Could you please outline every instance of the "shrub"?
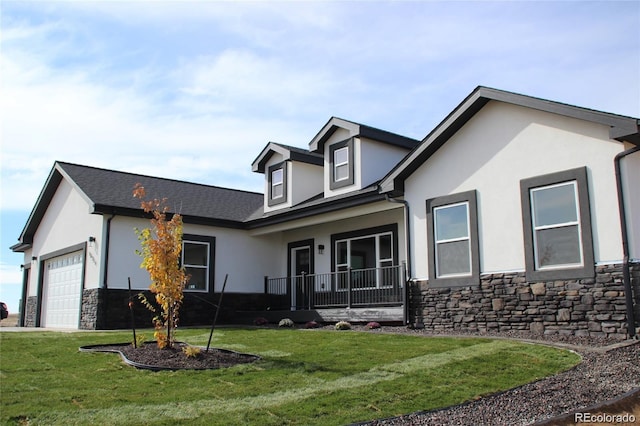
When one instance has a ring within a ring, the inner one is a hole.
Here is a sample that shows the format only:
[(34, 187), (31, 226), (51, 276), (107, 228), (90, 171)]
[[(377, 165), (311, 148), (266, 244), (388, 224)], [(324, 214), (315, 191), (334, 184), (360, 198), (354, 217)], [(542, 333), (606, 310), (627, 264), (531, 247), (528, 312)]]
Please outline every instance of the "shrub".
[(349, 330), (351, 329), (351, 325), (349, 322), (345, 321), (338, 321), (340, 322), (336, 323), (335, 328), (337, 330)]
[(281, 320), (280, 321), (278, 325), (280, 327), (292, 327), (294, 326), (294, 322), (290, 319), (289, 318), (285, 318)]
[(200, 355), (201, 351), (202, 350), (198, 347), (187, 345), (182, 348), (183, 353), (189, 358), (196, 358)]
[(145, 335), (143, 334), (137, 334), (136, 336), (135, 343), (133, 340), (131, 343), (135, 348), (139, 348), (143, 346), (144, 346), (145, 339)]
[(314, 328), (318, 328), (320, 324), (315, 321), (310, 321), (305, 324), (305, 328), (309, 329)]
[(258, 317), (254, 319), (254, 325), (259, 326), (264, 326), (269, 324), (267, 323), (269, 323), (267, 319), (263, 317)]
[(369, 329), (377, 329), (381, 327), (381, 325), (377, 322), (374, 321), (367, 323), (366, 328)]

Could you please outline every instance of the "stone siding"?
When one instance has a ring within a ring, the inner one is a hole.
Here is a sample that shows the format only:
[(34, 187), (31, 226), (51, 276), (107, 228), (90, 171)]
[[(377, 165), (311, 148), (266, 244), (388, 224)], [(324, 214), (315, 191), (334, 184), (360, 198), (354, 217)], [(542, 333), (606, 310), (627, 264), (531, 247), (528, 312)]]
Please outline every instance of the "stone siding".
[[(410, 289), (410, 323), (433, 330), (459, 330), (480, 332), (526, 330), (539, 334), (559, 334), (623, 339), (627, 337), (627, 321), (625, 297), (621, 265), (597, 266), (595, 278), (563, 281), (527, 282), (524, 273), (502, 273), (481, 275), (480, 286), (445, 288), (430, 288), (427, 282), (412, 283)], [(637, 327), (640, 316), (640, 264), (633, 264), (632, 270)]]
[(96, 288), (94, 289), (83, 289), (80, 322), (80, 329), (87, 330), (100, 329), (102, 324), (101, 305), (104, 290)]
[(29, 296), (26, 301), (25, 308), (23, 319), (20, 326), (27, 327), (36, 327), (38, 299), (37, 296)]

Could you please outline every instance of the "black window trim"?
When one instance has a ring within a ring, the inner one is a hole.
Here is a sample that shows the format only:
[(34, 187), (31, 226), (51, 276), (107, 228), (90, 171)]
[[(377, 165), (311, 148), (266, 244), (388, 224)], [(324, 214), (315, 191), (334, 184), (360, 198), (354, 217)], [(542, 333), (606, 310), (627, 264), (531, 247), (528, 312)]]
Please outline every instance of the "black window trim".
[[(329, 150), (330, 176), (330, 189), (336, 189), (351, 185), (355, 183), (354, 174), (354, 145), (353, 138), (349, 138), (349, 139), (330, 145)], [(340, 181), (336, 181), (335, 177), (334, 156), (335, 151), (344, 147), (348, 147), (349, 165), (348, 163), (349, 171), (349, 177)]]
[[(595, 268), (591, 217), (587, 171), (586, 166), (520, 180), (520, 184), (525, 257), (525, 273), (527, 281), (567, 280), (593, 278), (595, 274)], [(536, 270), (535, 265), (534, 241), (531, 209), (530, 190), (537, 188), (575, 181), (577, 185), (578, 203), (580, 214), (580, 228), (582, 245), (583, 261), (583, 266)]]
[[(286, 161), (284, 161), (273, 165), (268, 168), (268, 206), (273, 206), (287, 202), (287, 172)], [(272, 173), (277, 170), (282, 168), (282, 173), (283, 177), (282, 181), (283, 189), (283, 193), (282, 197), (274, 198), (272, 192), (273, 188), (272, 181)]]
[(208, 262), (209, 276), (206, 290), (198, 289), (191, 289), (185, 288), (184, 292), (204, 293), (213, 294), (215, 289), (215, 257), (216, 237), (191, 234), (183, 234), (182, 243), (183, 241), (183, 250), (185, 242), (204, 243), (209, 243), (209, 257)]
[[(476, 190), (473, 190), (439, 197), (426, 200), (426, 207), (428, 254), (428, 268), (429, 286), (433, 288), (475, 286), (480, 284), (480, 260), (477, 205), (477, 195)], [(439, 278), (436, 275), (435, 258), (435, 245), (433, 215), (433, 210), (436, 208), (461, 203), (468, 203), (471, 259), (471, 274), (464, 276), (445, 277)]]

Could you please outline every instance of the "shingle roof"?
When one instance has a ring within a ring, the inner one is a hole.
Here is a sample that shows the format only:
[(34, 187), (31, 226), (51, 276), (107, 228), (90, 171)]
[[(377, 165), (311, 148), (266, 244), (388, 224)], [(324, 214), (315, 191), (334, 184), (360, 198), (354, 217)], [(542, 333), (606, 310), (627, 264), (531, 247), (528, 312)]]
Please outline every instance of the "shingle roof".
[(263, 195), (258, 193), (148, 176), (96, 168), (68, 163), (58, 162), (57, 164), (63, 173), (67, 175), (88, 198), (93, 204), (96, 211), (106, 213), (114, 208), (133, 209), (140, 209), (140, 201), (132, 196), (133, 187), (137, 183), (142, 184), (145, 188), (148, 199), (159, 198), (167, 198), (170, 211), (181, 215), (206, 219), (243, 222), (263, 205)]
[(331, 117), (327, 123), (323, 127), (314, 137), (309, 144), (309, 151), (314, 152), (322, 152), (324, 145), (337, 129), (346, 129), (349, 133), (349, 137), (358, 136), (375, 140), (384, 143), (408, 149), (414, 149), (420, 142), (420, 141), (394, 133), (351, 121), (336, 117)]
[(140, 200), (133, 197), (132, 192), (135, 185), (140, 182), (145, 188), (148, 199), (159, 198), (167, 198), (167, 203), (172, 213), (180, 213), (186, 223), (199, 223), (232, 227), (243, 227), (243, 223), (254, 214), (260, 214), (263, 206), (263, 195), (258, 193), (135, 174), (56, 161), (19, 238), (19, 243), (11, 247), (15, 251), (23, 251), (31, 244), (35, 233), (62, 179), (67, 179), (80, 193), (91, 207), (91, 213), (106, 214), (142, 215)]
[(323, 155), (317, 153), (309, 152), (308, 150), (274, 142), (270, 142), (262, 151), (254, 161), (252, 164), (252, 170), (255, 172), (264, 173), (266, 164), (269, 159), (274, 153), (278, 153), (283, 156), (285, 161), (290, 160), (321, 166), (323, 163)]

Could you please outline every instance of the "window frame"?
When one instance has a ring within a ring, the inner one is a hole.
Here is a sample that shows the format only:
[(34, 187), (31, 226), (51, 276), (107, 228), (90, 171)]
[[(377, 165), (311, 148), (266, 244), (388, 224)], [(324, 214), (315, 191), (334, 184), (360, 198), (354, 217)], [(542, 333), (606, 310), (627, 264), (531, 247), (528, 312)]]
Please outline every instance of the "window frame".
[[(268, 206), (272, 206), (284, 203), (287, 201), (287, 171), (286, 162), (281, 162), (268, 167)], [(279, 170), (283, 171), (282, 172), (282, 195), (280, 196), (274, 197), (273, 191), (274, 187), (273, 178), (273, 173)]]
[[(349, 138), (349, 139), (330, 145), (329, 150), (330, 176), (330, 189), (336, 189), (351, 185), (354, 183), (354, 145), (353, 138)], [(336, 164), (335, 159), (335, 153), (340, 150), (345, 148), (348, 149), (347, 160), (348, 176), (339, 180), (336, 180), (336, 169), (339, 165), (344, 167), (345, 163)]]
[[(391, 267), (399, 265), (398, 254), (398, 229), (397, 224), (390, 224), (371, 228), (331, 235), (331, 264), (332, 272), (340, 272), (340, 267), (346, 267), (347, 272), (351, 266), (351, 260), (350, 251), (351, 241), (369, 238), (375, 238), (374, 242), (376, 253), (376, 269), (389, 267), (389, 265), (381, 266), (382, 263), (391, 261)], [(391, 236), (391, 257), (381, 258), (380, 239), (383, 236)], [(338, 264), (338, 243), (346, 243), (347, 257), (347, 264)], [(376, 287), (364, 287), (358, 288), (359, 290), (379, 288), (388, 288), (393, 285), (386, 286), (380, 285), (381, 278), (376, 276)], [(338, 288), (338, 280), (336, 280), (335, 287), (335, 291), (346, 291), (348, 288)], [(362, 268), (366, 270), (371, 268)]]
[[(587, 167), (582, 167), (520, 180), (520, 184), (525, 257), (525, 271), (526, 279), (530, 281), (561, 280), (592, 278), (595, 276), (595, 268), (591, 217), (587, 171)], [(575, 188), (577, 218), (579, 233), (579, 248), (581, 252), (582, 264), (575, 264), (557, 265), (539, 268), (538, 264), (533, 215), (532, 191), (561, 185), (574, 182)]]
[(197, 267), (201, 265), (192, 265), (188, 266), (184, 264), (184, 243), (201, 244), (205, 244), (208, 246), (207, 269), (207, 281), (205, 289), (189, 289), (187, 285), (184, 290), (185, 292), (206, 293), (213, 294), (215, 289), (215, 246), (216, 238), (214, 237), (188, 234), (184, 234), (182, 241), (182, 248), (180, 262), (181, 267)]
[[(475, 190), (444, 196), (437, 197), (426, 200), (427, 242), (428, 246), (427, 250), (428, 272), (429, 286), (434, 288), (471, 286), (480, 284), (480, 259), (478, 229), (477, 195)], [(437, 269), (437, 245), (435, 227), (435, 212), (439, 209), (456, 206), (456, 205), (467, 204), (467, 223), (469, 247), (470, 265), (470, 272), (463, 274), (455, 274), (438, 276)]]

